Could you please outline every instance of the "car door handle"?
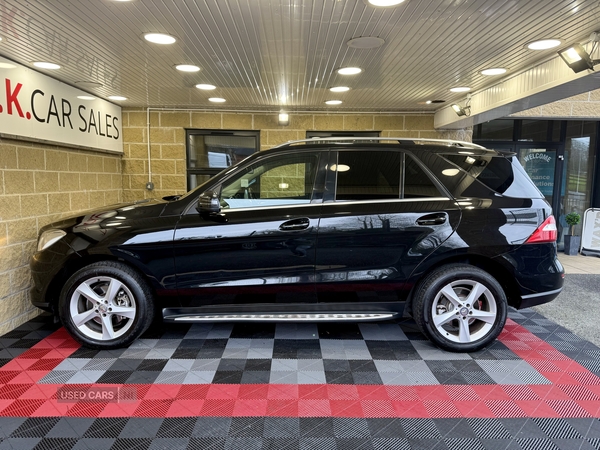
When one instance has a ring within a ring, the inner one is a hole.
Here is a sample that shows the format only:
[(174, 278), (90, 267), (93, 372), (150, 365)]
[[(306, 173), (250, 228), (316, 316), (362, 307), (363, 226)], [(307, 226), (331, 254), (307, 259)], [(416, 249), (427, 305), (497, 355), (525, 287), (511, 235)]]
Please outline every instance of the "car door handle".
[(280, 225), (279, 229), (283, 231), (294, 231), (306, 229), (310, 226), (310, 220), (307, 218), (297, 218), (299, 219), (294, 219), (287, 221)]
[(421, 217), (415, 222), (419, 225), (425, 226), (438, 225), (444, 224), (446, 222), (447, 218), (445, 214), (439, 213), (441, 214), (431, 214)]

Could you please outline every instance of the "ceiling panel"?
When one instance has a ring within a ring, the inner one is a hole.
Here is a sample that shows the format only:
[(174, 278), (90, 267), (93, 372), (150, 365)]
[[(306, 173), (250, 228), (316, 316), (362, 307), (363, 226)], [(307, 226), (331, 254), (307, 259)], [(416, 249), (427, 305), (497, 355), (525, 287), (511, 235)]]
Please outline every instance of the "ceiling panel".
[[(565, 44), (586, 39), (600, 24), (600, 6), (597, 0), (409, 0), (394, 8), (375, 8), (360, 0), (141, 0), (122, 2), (108, 0), (0, 0), (0, 55), (28, 66), (35, 60), (56, 62), (62, 66), (61, 70), (44, 72), (72, 85), (79, 81), (93, 81), (103, 86), (88, 91), (102, 97), (115, 94), (127, 96), (124, 106), (181, 107), (276, 111), (282, 108), (291, 111), (434, 111), (440, 105), (424, 105), (423, 101), (438, 99), (449, 101), (465, 96), (448, 92), (450, 88), (463, 84), (477, 90), (493, 84), (499, 79), (480, 75), (479, 70), (491, 67), (506, 67), (510, 76), (554, 55), (556, 51), (535, 52), (525, 49), (523, 44), (541, 38), (561, 38)], [(345, 45), (348, 40), (362, 36), (375, 36), (385, 40), (385, 45), (376, 49), (354, 49)], [(177, 37), (176, 44), (163, 46), (146, 42), (142, 37), (145, 32), (163, 32)], [(363, 67), (363, 74), (343, 77), (334, 70), (349, 65)], [(195, 64), (203, 68), (199, 73), (187, 74), (176, 71), (173, 66), (182, 63)], [(198, 83), (209, 83), (218, 86), (214, 92), (200, 91), (193, 86)], [(352, 89), (345, 93), (331, 93), (327, 88), (345, 84)], [(207, 101), (210, 96), (224, 97), (228, 102), (218, 106)], [(343, 100), (342, 106), (327, 106), (324, 102), (330, 99)]]

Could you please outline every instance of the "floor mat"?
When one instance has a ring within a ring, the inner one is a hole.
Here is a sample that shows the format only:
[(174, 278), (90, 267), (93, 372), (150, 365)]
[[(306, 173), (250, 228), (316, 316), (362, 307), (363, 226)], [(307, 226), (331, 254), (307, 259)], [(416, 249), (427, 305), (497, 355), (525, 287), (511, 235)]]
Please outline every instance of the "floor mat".
[(495, 343), (482, 351), (466, 354), (442, 352), (425, 339), (411, 320), (355, 324), (176, 324), (152, 329), (125, 350), (97, 351), (79, 347), (62, 328), (57, 328), (48, 317), (39, 317), (0, 338), (0, 448), (125, 448), (347, 448), (600, 448), (600, 349), (536, 313), (511, 310), (506, 328)]

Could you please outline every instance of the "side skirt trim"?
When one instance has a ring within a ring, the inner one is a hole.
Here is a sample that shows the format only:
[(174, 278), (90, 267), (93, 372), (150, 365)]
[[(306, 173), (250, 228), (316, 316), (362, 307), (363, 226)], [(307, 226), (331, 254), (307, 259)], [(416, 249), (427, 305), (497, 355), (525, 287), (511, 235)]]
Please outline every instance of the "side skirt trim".
[(359, 321), (373, 321), (388, 320), (397, 317), (399, 313), (391, 312), (381, 312), (377, 313), (320, 313), (316, 314), (300, 313), (270, 314), (263, 314), (259, 313), (253, 314), (195, 314), (169, 315), (164, 317), (164, 322), (220, 322), (224, 321), (229, 322), (336, 322)]

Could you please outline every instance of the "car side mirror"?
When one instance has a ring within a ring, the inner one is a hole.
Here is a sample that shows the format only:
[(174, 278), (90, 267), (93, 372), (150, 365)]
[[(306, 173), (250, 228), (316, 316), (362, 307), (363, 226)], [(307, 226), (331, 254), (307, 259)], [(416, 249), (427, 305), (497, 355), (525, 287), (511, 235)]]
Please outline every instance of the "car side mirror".
[(218, 194), (214, 191), (209, 190), (204, 192), (199, 196), (198, 200), (198, 204), (196, 208), (200, 214), (219, 214), (221, 210)]

